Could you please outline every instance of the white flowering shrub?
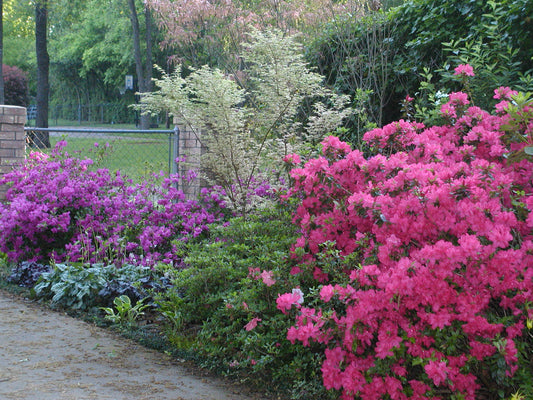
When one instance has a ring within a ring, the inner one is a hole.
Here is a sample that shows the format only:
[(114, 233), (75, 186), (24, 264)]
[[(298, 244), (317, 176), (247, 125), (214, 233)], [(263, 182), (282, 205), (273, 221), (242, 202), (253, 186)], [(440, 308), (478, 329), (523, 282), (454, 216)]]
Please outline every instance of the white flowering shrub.
[[(307, 154), (312, 152), (313, 144), (319, 143), (326, 134), (334, 131), (351, 111), (347, 106), (347, 98), (337, 96), (322, 85), (323, 77), (309, 69), (303, 58), (301, 47), (293, 37), (282, 35), (280, 31), (256, 32), (251, 33), (249, 43), (243, 44), (242, 60), (245, 68), (231, 75), (207, 66), (194, 70), (188, 77), (183, 78), (180, 66), (171, 76), (162, 72), (163, 78), (154, 82), (158, 88), (157, 92), (143, 94), (141, 107), (147, 112), (167, 111), (187, 124), (207, 150), (202, 158), (202, 168), (210, 184), (222, 186), (232, 208), (244, 216), (266, 199), (264, 194), (283, 183), (282, 174), (284, 156), (297, 152)], [(314, 101), (314, 107), (307, 106)]]

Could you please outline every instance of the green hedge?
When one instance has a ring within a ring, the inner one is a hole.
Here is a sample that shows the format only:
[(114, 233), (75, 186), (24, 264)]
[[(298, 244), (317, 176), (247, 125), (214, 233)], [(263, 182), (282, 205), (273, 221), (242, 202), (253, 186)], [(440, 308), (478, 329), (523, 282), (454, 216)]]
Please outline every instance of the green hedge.
[[(481, 0), (452, 1), (448, 0), (413, 0), (384, 12), (380, 12), (356, 19), (337, 20), (327, 25), (322, 34), (307, 46), (307, 60), (326, 77), (327, 83), (338, 91), (357, 97), (355, 88), (374, 90), (365, 109), (374, 123), (385, 124), (402, 117), (399, 102), (408, 94), (414, 95), (418, 90), (425, 70), (446, 72), (446, 68), (453, 69), (461, 59), (473, 60), (488, 70), (483, 79), (490, 77), (490, 85), (520, 86), (520, 76), (532, 70), (533, 42), (533, 3), (529, 0), (504, 0), (496, 2)], [(381, 104), (378, 94), (381, 90), (386, 100)], [(473, 43), (482, 43), (479, 49), (472, 48)], [(442, 77), (433, 73), (435, 82)], [(375, 120), (377, 115), (383, 115), (381, 121)], [(486, 92), (485, 88), (479, 87), (479, 93)], [(533, 89), (522, 85), (521, 89)], [(374, 75), (379, 75), (377, 83)]]

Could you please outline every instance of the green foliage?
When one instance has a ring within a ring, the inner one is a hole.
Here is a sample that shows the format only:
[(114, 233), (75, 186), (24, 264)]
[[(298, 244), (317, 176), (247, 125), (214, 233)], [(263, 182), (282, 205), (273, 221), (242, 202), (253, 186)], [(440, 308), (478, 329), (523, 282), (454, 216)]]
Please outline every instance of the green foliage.
[(356, 113), (352, 121), (348, 124), (352, 137), (342, 137), (355, 145), (359, 144), (360, 138), (368, 126), (367, 121), (381, 126), (384, 120), (384, 110), (390, 102), (390, 95), (394, 92), (390, 76), (392, 72), (392, 62), (399, 49), (394, 40), (394, 32), (397, 28), (397, 21), (382, 12), (374, 12), (359, 18), (352, 18), (348, 16), (336, 19), (327, 24), (323, 35), (316, 38), (307, 49), (307, 57), (313, 65), (317, 67), (319, 72), (325, 76), (328, 84), (339, 92), (352, 96)]
[[(307, 50), (308, 60), (327, 77), (327, 82), (341, 92), (354, 96), (357, 89), (367, 89), (373, 77), (383, 77), (377, 86), (371, 87), (373, 94), (366, 107), (372, 121), (379, 125), (388, 123), (399, 118), (401, 111), (399, 105), (406, 94), (415, 95), (424, 81), (433, 84), (444, 78), (439, 84), (444, 93), (455, 92), (461, 83), (452, 78), (454, 68), (461, 63), (472, 64), (477, 75), (471, 82), (470, 93), (478, 106), (486, 107), (490, 102), (490, 94), (495, 87), (508, 86), (522, 90), (530, 90), (531, 79), (526, 76), (531, 67), (533, 40), (533, 2), (526, 0), (510, 0), (498, 1), (470, 0), (458, 2), (443, 0), (410, 0), (378, 17), (358, 19), (353, 18), (329, 24), (323, 35), (317, 37)], [(375, 95), (383, 90), (390, 96), (385, 103)], [(383, 121), (376, 120), (380, 108), (383, 114)], [(425, 107), (430, 111), (434, 102), (430, 101)], [(433, 80), (427, 81), (429, 71)]]
[[(454, 84), (453, 68), (460, 64), (470, 64), (473, 68), (476, 76), (467, 81), (467, 88), (460, 88), (466, 91), (474, 104), (485, 109), (491, 108), (494, 104), (492, 97), (493, 89), (502, 86), (511, 86), (522, 91), (533, 90), (533, 85), (526, 75), (533, 73), (533, 68), (526, 70), (528, 63), (524, 64), (524, 60), (520, 58), (520, 50), (509, 38), (509, 29), (506, 25), (509, 10), (499, 2), (489, 1), (490, 12), (485, 13), (480, 23), (474, 30), (468, 39), (461, 38), (442, 43), (446, 59), (444, 68), (438, 71), (442, 73), (442, 82), (452, 90), (457, 89), (457, 83)], [(528, 56), (533, 57), (533, 53)]]
[[(51, 101), (51, 109), (56, 113), (56, 117), (78, 119), (79, 106), (102, 103), (113, 103), (114, 123), (123, 121), (134, 122), (134, 116), (127, 106), (135, 102), (134, 90), (129, 90), (122, 94), (120, 90), (124, 87), (125, 74), (135, 75), (135, 66), (133, 52), (132, 29), (127, 1), (113, 0), (109, 1), (95, 0), (55, 0), (50, 3), (49, 20), (54, 29), (50, 32), (48, 44), (51, 62), (50, 69)], [(153, 59), (149, 64), (155, 62), (164, 64), (167, 57), (157, 44), (162, 39), (154, 29)], [(81, 107), (81, 118), (91, 120), (101, 116), (97, 113), (92, 113), (88, 108)], [(144, 12), (139, 12), (141, 35), (145, 36)], [(139, 11), (144, 4), (138, 1)]]
[(0, 281), (4, 281), (10, 273), (11, 269), (9, 268), (9, 264), (7, 254), (0, 252)]
[[(203, 365), (254, 383), (270, 381), (272, 387), (292, 391), (295, 398), (327, 398), (319, 378), (321, 359), (319, 345), (311, 351), (304, 350), (303, 346), (291, 345), (286, 339), (290, 319), (275, 308), (278, 294), (304, 284), (292, 279), (289, 273), (289, 249), (296, 235), (288, 210), (276, 209), (248, 219), (234, 218), (226, 225), (210, 231), (210, 237), (200, 242), (187, 244), (186, 269), (174, 272), (174, 287), (156, 297), (155, 301), (169, 322), (172, 340), (179, 346), (186, 342), (190, 332), (195, 332), (194, 347), (199, 354), (204, 357)], [(271, 277), (274, 283), (267, 279), (268, 286), (260, 275)], [(247, 325), (256, 318), (257, 326)]]
[(107, 307), (100, 308), (106, 313), (105, 319), (118, 324), (133, 324), (140, 316), (144, 314), (143, 310), (150, 306), (144, 303), (145, 299), (138, 300), (134, 306), (127, 295), (122, 295), (115, 298), (113, 302), (115, 308)]
[(53, 305), (77, 309), (87, 309), (94, 305), (94, 301), (98, 292), (105, 286), (107, 279), (111, 274), (111, 270), (115, 268), (114, 266), (102, 266), (98, 265), (88, 267), (81, 265), (56, 264), (51, 272), (42, 274), (41, 279), (34, 288), (35, 296), (39, 298), (46, 298), (50, 299)]
[[(424, 0), (416, 0), (407, 2), (391, 12), (392, 17), (398, 19), (398, 30), (394, 35), (405, 49), (398, 61), (397, 71), (405, 73), (420, 72), (424, 67), (437, 68), (443, 63), (445, 55), (441, 44), (461, 39), (468, 40), (482, 37), (488, 33), (486, 45), (495, 45), (498, 49), (509, 47), (521, 50), (516, 58), (521, 62), (524, 72), (527, 68), (527, 62), (530, 58), (531, 40), (531, 25), (527, 22), (533, 12), (533, 7), (528, 0), (509, 0), (499, 1), (497, 20), (493, 18), (494, 2), (481, 0), (471, 0), (463, 1), (459, 4), (445, 0), (430, 1)], [(495, 28), (502, 31), (500, 37), (490, 37)]]
[(401, 110), (403, 114), (402, 117), (408, 120), (413, 120), (420, 121), (428, 125), (442, 125), (445, 121), (439, 108), (448, 101), (448, 96), (444, 88), (437, 89), (434, 83), (432, 83), (434, 75), (428, 68), (424, 68), (423, 72), (420, 74), (421, 78), (420, 85), (418, 90), (416, 99), (413, 101), (410, 97), (403, 100)]
[(523, 147), (516, 151), (509, 154), (508, 158), (510, 162), (518, 162), (533, 156), (533, 148), (532, 144), (533, 134), (531, 130), (529, 121), (533, 121), (533, 94), (521, 92), (511, 97), (513, 101), (509, 103), (506, 109), (510, 117), (500, 129), (505, 132), (504, 138), (505, 144), (518, 143), (527, 143), (527, 146)]
[(8, 65), (15, 66), (19, 68), (28, 74), (30, 90), (34, 89), (35, 85), (36, 74), (31, 72), (36, 68), (35, 43), (35, 35), (34, 37), (35, 24), (34, 17), (35, 9), (31, 2), (15, 0), (3, 0), (3, 63)]
[(271, 212), (261, 216), (253, 216), (246, 220), (240, 217), (230, 220), (229, 225), (213, 227), (208, 236), (204, 240), (188, 243), (184, 262), (189, 267), (174, 272), (174, 287), (170, 290), (179, 293), (179, 300), (177, 305), (184, 316), (184, 321), (188, 323), (201, 323), (212, 316), (213, 311), (225, 305), (225, 296), (240, 288), (243, 279), (249, 283), (249, 268), (259, 267), (265, 270), (279, 269), (288, 255), (288, 250), (294, 238), (294, 229), (290, 223), (290, 217), (285, 211), (279, 217)]
[(52, 305), (55, 306), (76, 309), (87, 310), (94, 306), (98, 305), (98, 293), (105, 288), (107, 284), (113, 280), (131, 282), (135, 282), (147, 274), (146, 269), (130, 265), (125, 265), (118, 269), (113, 265), (106, 265), (96, 264), (89, 266), (78, 264), (56, 264), (51, 272), (43, 273), (37, 284), (34, 286), (33, 291), (35, 297), (50, 300)]

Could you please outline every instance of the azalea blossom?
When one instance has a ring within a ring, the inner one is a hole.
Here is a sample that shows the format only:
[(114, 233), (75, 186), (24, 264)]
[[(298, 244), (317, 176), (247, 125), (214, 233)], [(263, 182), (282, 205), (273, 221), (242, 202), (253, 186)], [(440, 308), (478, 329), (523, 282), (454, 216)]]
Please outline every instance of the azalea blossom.
[(469, 76), (473, 77), (474, 76), (475, 76), (472, 65), (467, 64), (461, 64), (455, 68), (454, 71), (454, 75)]
[(444, 361), (436, 362), (438, 361), (430, 361), (424, 368), (429, 377), (432, 379), (436, 386), (438, 386), (445, 382), (447, 375), (448, 369)]
[(513, 96), (518, 94), (518, 92), (514, 90), (512, 90), (508, 87), (507, 87), (502, 86), (494, 90), (494, 94), (493, 98), (496, 99), (508, 100)]
[(259, 276), (266, 285), (270, 287), (276, 283), (276, 281), (273, 277), (273, 273), (274, 272), (270, 271), (263, 270), (263, 271)]
[(277, 308), (284, 313), (291, 309), (292, 306), (295, 305), (300, 306), (300, 302), (303, 297), (298, 293), (286, 293), (284, 294), (278, 295), (278, 298), (276, 300)]
[(283, 159), (284, 162), (290, 164), (297, 165), (301, 163), (301, 159), (299, 155), (297, 154), (287, 154)]
[(259, 321), (260, 322), (263, 321), (259, 318), (254, 318), (251, 320), (244, 327), (246, 331), (250, 331), (254, 329), (257, 325)]
[[(512, 90), (504, 87), (495, 90), (495, 97), (502, 100), (496, 107), (497, 115), (469, 105), (467, 94), (461, 92), (451, 93), (440, 111), (447, 117), (443, 124), (428, 127), (409, 121), (397, 121), (365, 133), (364, 138), (370, 151), (366, 154), (334, 139), (324, 140), (323, 155), (306, 163), (291, 173), (295, 183), (290, 193), (300, 201), (294, 219), (301, 231), (300, 239), (296, 240), (298, 273), (310, 274), (321, 288), (318, 299), (313, 299), (314, 309), (301, 307), (293, 293), (281, 294), (277, 300), (278, 309), (285, 313), (296, 306), (295, 321), (287, 333), (288, 340), (310, 346), (313, 342), (327, 344), (322, 370), (324, 386), (340, 390), (342, 399), (403, 398), (423, 398), (442, 389), (466, 399), (475, 399), (480, 385), (478, 372), (473, 366), (488, 362), (498, 352), (505, 360), (505, 372), (512, 380), (523, 359), (518, 348), (524, 344), (525, 326), (533, 326), (533, 312), (525, 305), (533, 302), (532, 271), (533, 234), (533, 187), (530, 158), (514, 161), (506, 155), (518, 152), (530, 143), (533, 130), (529, 105), (511, 113), (507, 109)], [(340, 256), (349, 258), (349, 263), (335, 263), (324, 257), (324, 242), (332, 243)], [(442, 333), (452, 328), (465, 345), (450, 350)], [(456, 72), (465, 76), (474, 76), (470, 66), (464, 65)], [(512, 138), (516, 133), (530, 141), (519, 142)], [(413, 364), (413, 359), (425, 361), (421, 368)], [(498, 307), (506, 315), (505, 319), (497, 315)], [(381, 367), (380, 359), (386, 360), (387, 367)]]
[(504, 100), (495, 105), (495, 107), (496, 111), (500, 114), (504, 113), (509, 106), (510, 104), (508, 101)]
[(297, 302), (300, 305), (304, 303), (304, 295), (301, 289), (297, 288), (293, 288), (295, 289), (292, 289), (292, 294), (296, 296), (299, 296)]

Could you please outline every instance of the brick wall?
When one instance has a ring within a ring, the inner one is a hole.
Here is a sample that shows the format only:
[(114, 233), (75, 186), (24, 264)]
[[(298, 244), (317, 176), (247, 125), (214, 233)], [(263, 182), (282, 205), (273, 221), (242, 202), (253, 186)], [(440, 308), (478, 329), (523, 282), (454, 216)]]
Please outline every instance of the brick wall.
[[(26, 108), (15, 106), (0, 106), (0, 176), (12, 170), (13, 167), (23, 161), (25, 156), (25, 139), (24, 126), (26, 122)], [(0, 200), (5, 199), (6, 186), (0, 185)]]

